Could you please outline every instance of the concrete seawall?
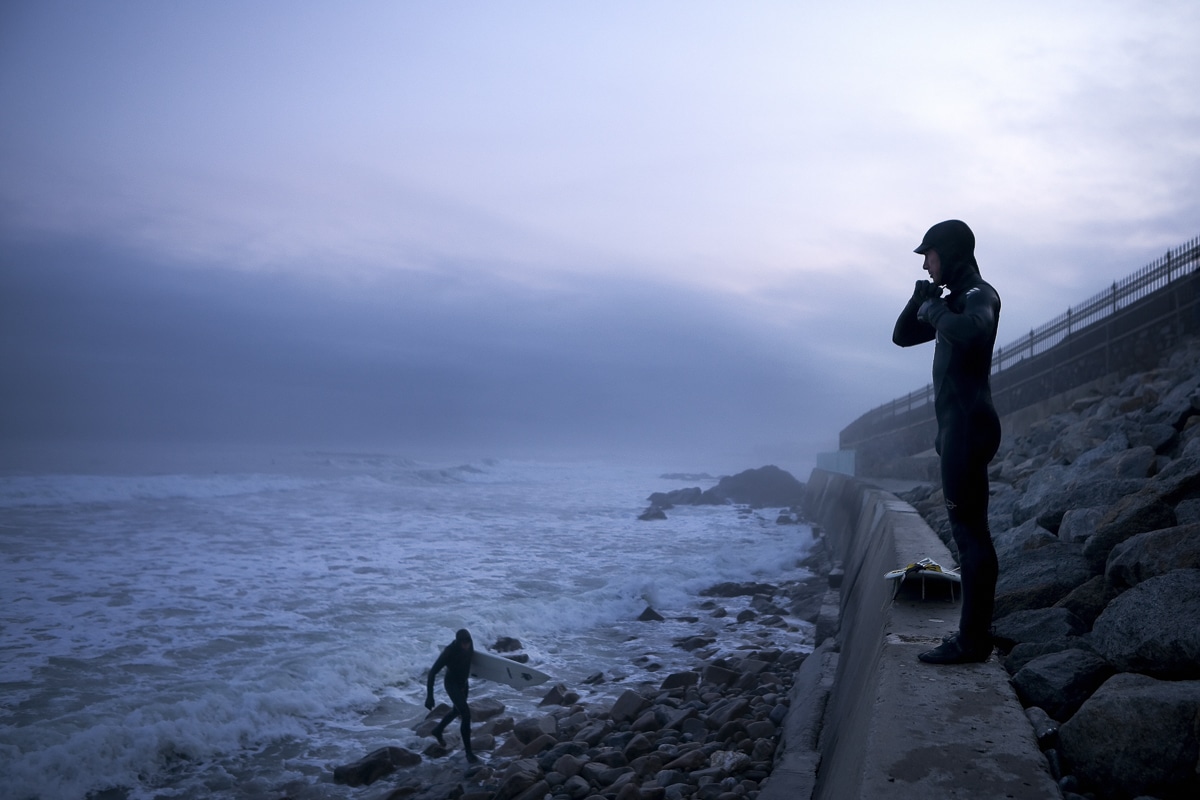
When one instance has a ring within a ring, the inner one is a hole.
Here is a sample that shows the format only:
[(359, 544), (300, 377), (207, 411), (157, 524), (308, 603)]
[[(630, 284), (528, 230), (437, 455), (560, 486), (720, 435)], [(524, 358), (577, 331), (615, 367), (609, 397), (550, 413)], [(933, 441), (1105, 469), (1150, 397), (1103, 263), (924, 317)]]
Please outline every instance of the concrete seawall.
[(878, 486), (850, 476), (815, 470), (808, 481), (805, 502), (807, 518), (824, 529), (827, 547), (840, 572), (835, 571), (818, 631), (818, 646), (797, 674), (776, 767), (759, 800), (875, 798), (1058, 798), (1060, 794), (1006, 674), (994, 656), (982, 665), (932, 666), (918, 662), (917, 655), (957, 629), (958, 603), (944, 583), (909, 579), (897, 597), (883, 573), (928, 557), (945, 566), (954, 565), (950, 552), (912, 507)]

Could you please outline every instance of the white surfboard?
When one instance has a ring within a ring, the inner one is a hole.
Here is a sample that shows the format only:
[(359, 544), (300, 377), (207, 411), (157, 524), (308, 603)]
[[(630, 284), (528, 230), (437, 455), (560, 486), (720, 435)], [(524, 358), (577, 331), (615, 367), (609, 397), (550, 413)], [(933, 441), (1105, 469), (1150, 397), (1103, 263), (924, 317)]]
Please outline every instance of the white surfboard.
[(477, 650), (473, 653), (471, 665), (471, 677), (498, 682), (520, 689), (539, 685), (549, 680), (549, 675), (530, 666), (505, 658)]
[(919, 579), (921, 583), (921, 597), (925, 599), (926, 580), (931, 580), (948, 584), (950, 588), (950, 595), (951, 601), (955, 600), (954, 586), (961, 583), (961, 577), (958, 571), (944, 567), (928, 558), (924, 558), (919, 561), (908, 565), (903, 568), (887, 572), (884, 576), (885, 580), (895, 581), (893, 593), (893, 600), (898, 593), (905, 581), (911, 579)]

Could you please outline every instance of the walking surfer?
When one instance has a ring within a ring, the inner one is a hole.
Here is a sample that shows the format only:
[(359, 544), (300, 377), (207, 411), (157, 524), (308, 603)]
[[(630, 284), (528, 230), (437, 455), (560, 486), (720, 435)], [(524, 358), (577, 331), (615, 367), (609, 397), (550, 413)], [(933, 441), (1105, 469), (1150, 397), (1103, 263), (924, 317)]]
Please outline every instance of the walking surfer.
[(461, 735), (468, 762), (474, 763), (478, 761), (472, 750), (470, 729), (471, 719), (468, 701), (468, 681), (473, 653), (473, 643), (469, 630), (461, 629), (456, 632), (455, 641), (445, 647), (429, 671), (425, 707), (431, 711), (434, 707), (434, 684), (437, 673), (445, 668), (444, 687), (453, 707), (432, 731), (432, 735), (444, 746), (443, 731), (457, 717), (461, 717)]
[[(949, 220), (932, 225), (914, 252), (922, 255), (929, 280), (917, 280), (913, 294), (896, 322), (892, 341), (903, 348), (935, 340), (933, 380), (938, 428), (935, 447), (940, 457), (941, 480), (954, 542), (958, 546), (963, 598), (958, 632), (918, 658), (926, 663), (949, 664), (986, 661), (993, 649), (990, 630), (999, 565), (988, 525), (988, 465), (998, 449), (1001, 432), (990, 389), (991, 362), (1001, 304), (997, 291), (982, 279), (974, 254), (975, 238), (969, 227), (960, 220)], [(942, 298), (943, 285), (950, 293)]]

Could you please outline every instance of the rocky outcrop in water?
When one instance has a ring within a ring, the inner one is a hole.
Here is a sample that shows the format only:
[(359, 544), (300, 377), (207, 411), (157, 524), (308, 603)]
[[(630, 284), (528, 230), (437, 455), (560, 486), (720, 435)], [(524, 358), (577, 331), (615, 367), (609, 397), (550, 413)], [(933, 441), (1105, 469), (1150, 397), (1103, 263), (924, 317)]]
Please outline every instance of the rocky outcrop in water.
[[(1019, 696), (1027, 706), (1041, 742), (1067, 800), (1086, 792), (1101, 798), (1200, 798), (1200, 515), (1200, 342), (1187, 341), (1157, 369), (1127, 377), (1111, 393), (1081, 398), (1067, 411), (1042, 420), (1004, 446), (991, 466), (992, 495), (989, 519), (1001, 566), (994, 629)], [(954, 550), (940, 493), (925, 490), (905, 496)]]
[(805, 485), (788, 472), (776, 466), (770, 465), (758, 468), (746, 470), (735, 475), (722, 477), (715, 486), (705, 490), (695, 487), (652, 493), (648, 499), (650, 505), (639, 518), (645, 520), (666, 519), (665, 512), (678, 505), (715, 505), (736, 504), (749, 506), (753, 508), (778, 507), (786, 509), (797, 509), (802, 504)]

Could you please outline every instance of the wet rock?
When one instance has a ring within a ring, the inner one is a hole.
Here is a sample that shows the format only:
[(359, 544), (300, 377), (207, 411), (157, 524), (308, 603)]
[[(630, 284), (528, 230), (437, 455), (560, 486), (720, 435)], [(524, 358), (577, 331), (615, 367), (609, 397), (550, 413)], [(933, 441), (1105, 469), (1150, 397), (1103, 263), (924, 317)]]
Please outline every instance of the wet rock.
[(557, 732), (557, 720), (552, 716), (542, 716), (525, 718), (515, 723), (513, 731), (515, 737), (523, 744), (527, 744), (546, 734), (552, 735)]
[(539, 705), (544, 706), (558, 705), (559, 706), (569, 706), (579, 701), (580, 695), (576, 692), (569, 690), (565, 684), (556, 684), (545, 694)]
[(626, 690), (617, 698), (610, 711), (610, 717), (614, 723), (630, 722), (650, 705), (649, 701), (638, 693), (632, 690)]
[(480, 722), (491, 719), (498, 716), (504, 712), (505, 708), (504, 704), (499, 701), (492, 698), (482, 698), (468, 703), (471, 711), (472, 719)]
[(1200, 797), (1200, 775), (1196, 768), (1200, 755), (1200, 739), (1196, 721), (1200, 716), (1200, 681), (1162, 681), (1143, 675), (1124, 673), (1116, 675), (1103, 684), (1072, 718), (1060, 727), (1059, 736), (1061, 752), (1071, 772), (1086, 784), (1109, 793), (1116, 791), (1127, 797), (1146, 795), (1167, 798)]
[(695, 685), (699, 682), (700, 674), (694, 671), (686, 671), (682, 672), (674, 673), (666, 677), (660, 687), (660, 691), (668, 692), (673, 690), (684, 689)]
[(354, 787), (369, 785), (403, 767), (410, 767), (421, 763), (422, 757), (418, 754), (401, 747), (384, 747), (371, 752), (358, 761), (334, 768), (334, 782)]
[(743, 596), (752, 596), (762, 594), (773, 596), (779, 592), (778, 587), (773, 585), (753, 582), (724, 582), (700, 591), (700, 596), (729, 598)]

